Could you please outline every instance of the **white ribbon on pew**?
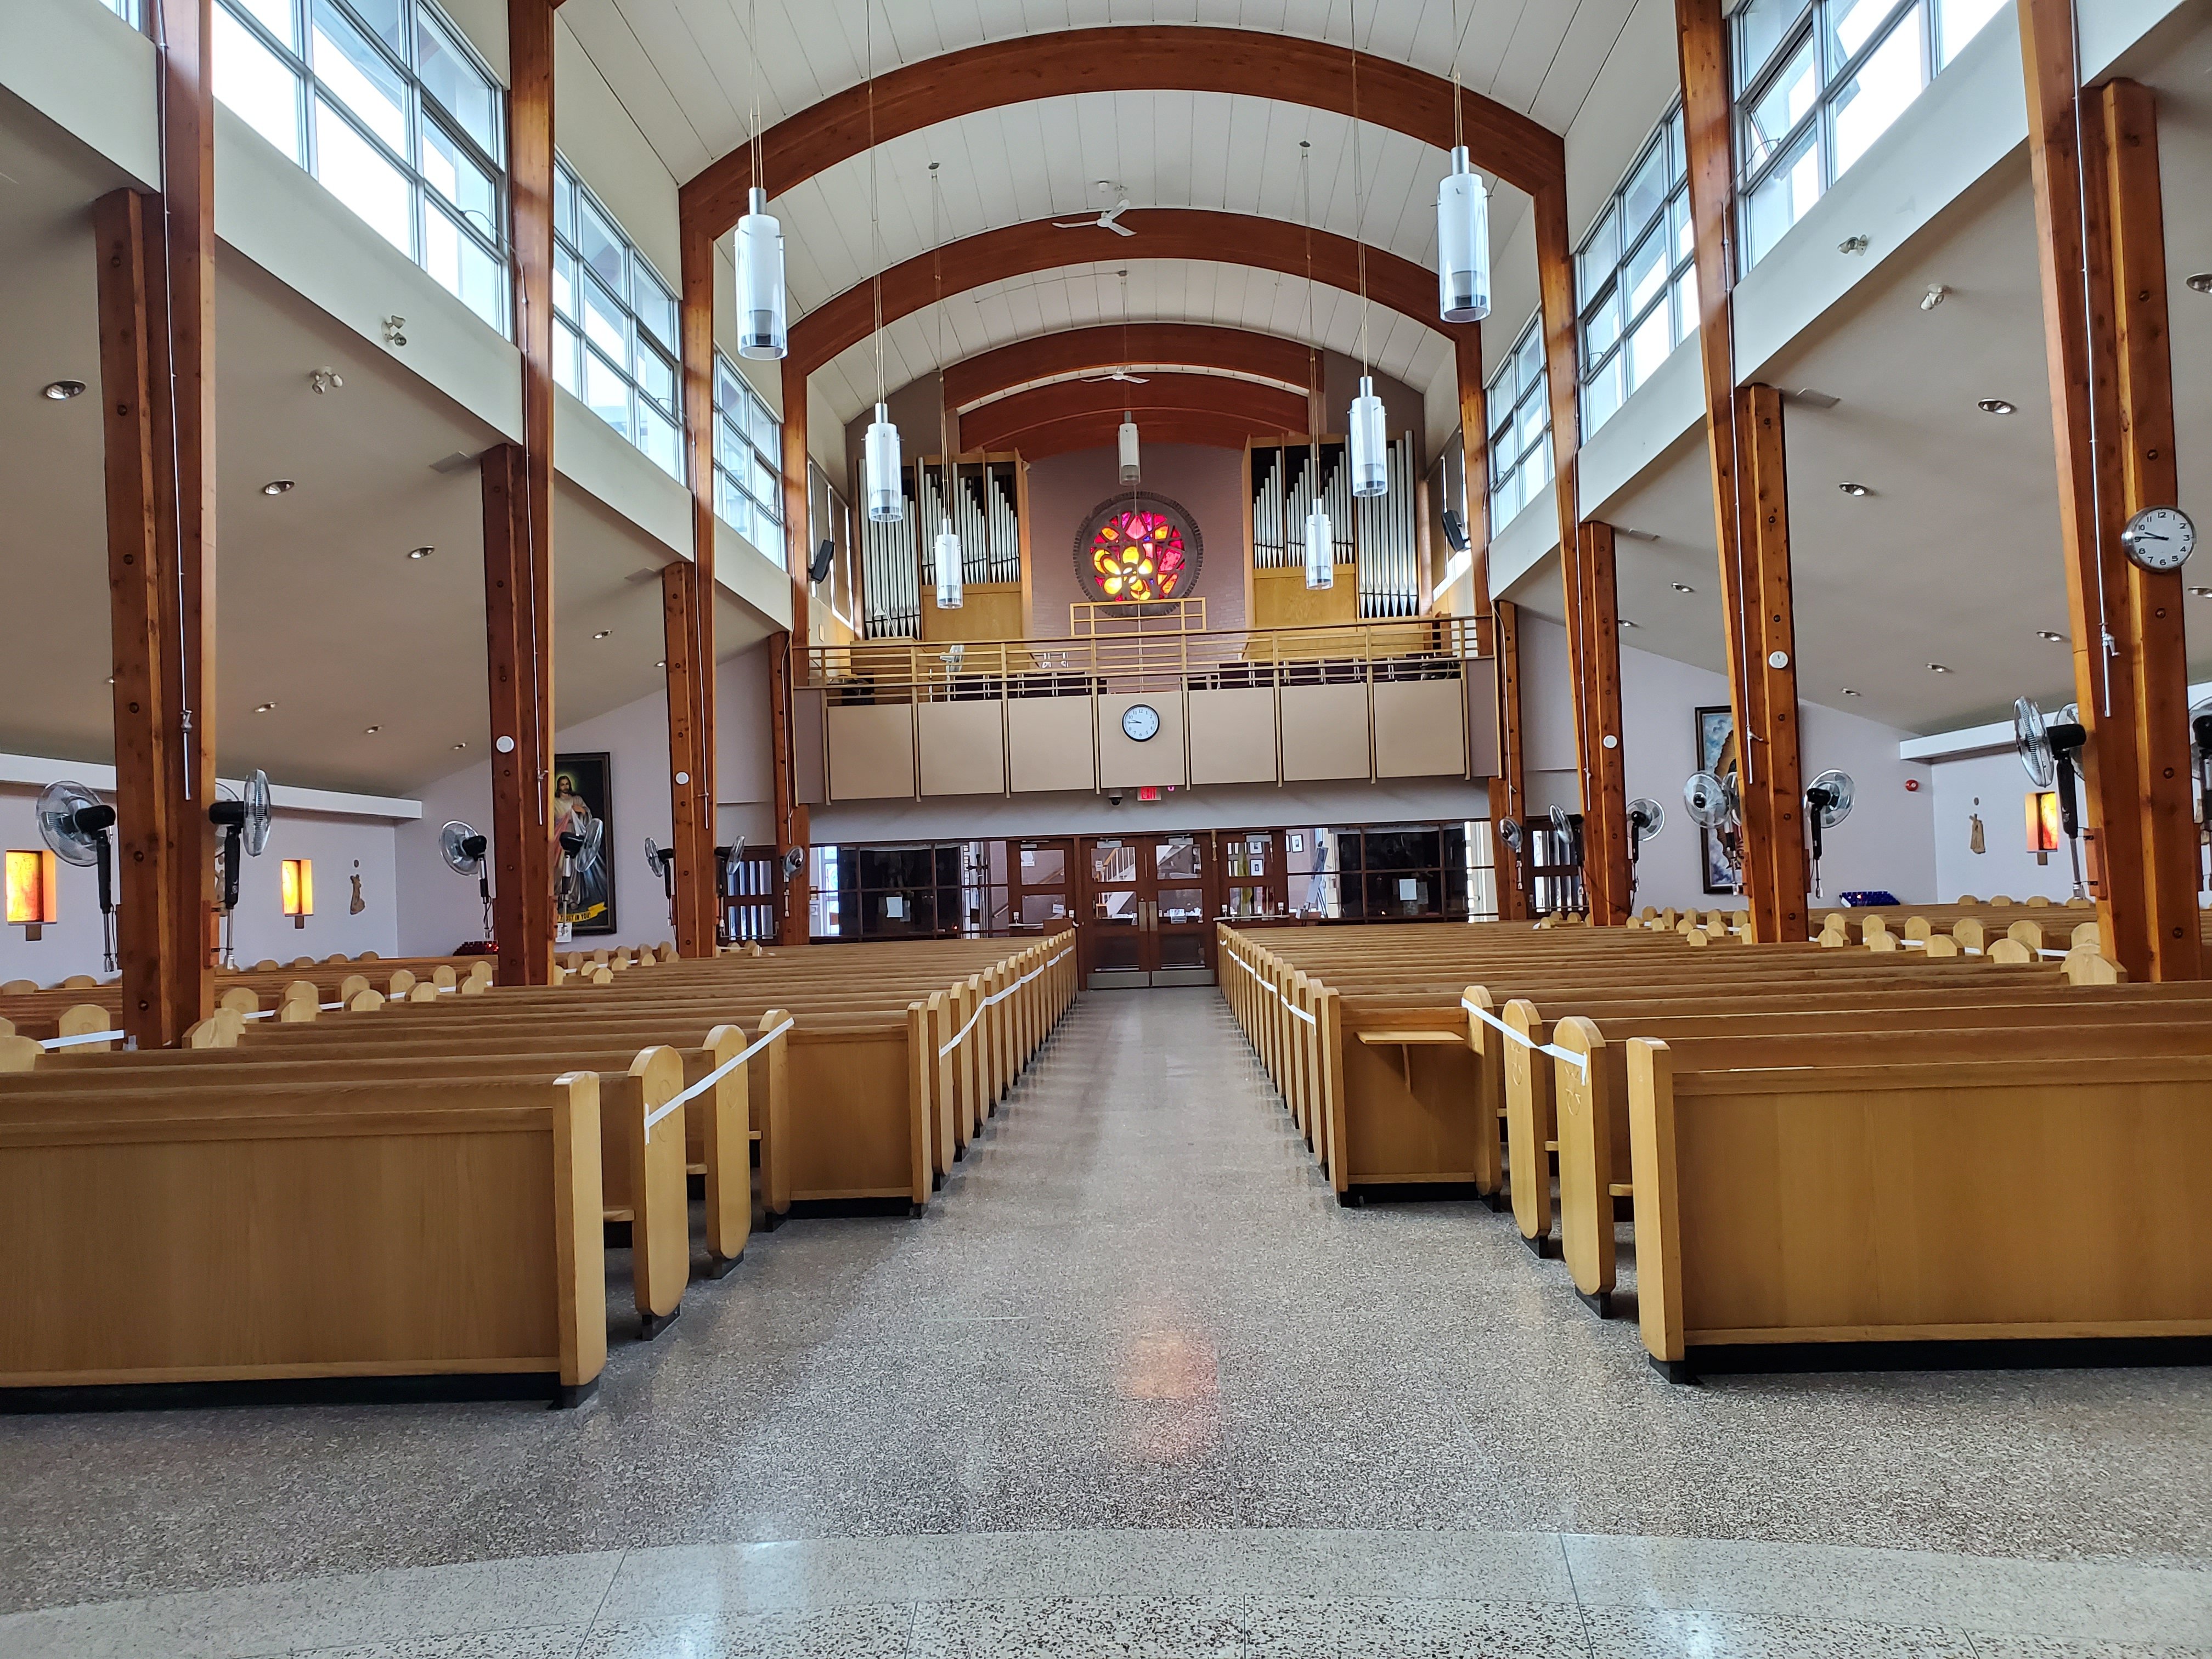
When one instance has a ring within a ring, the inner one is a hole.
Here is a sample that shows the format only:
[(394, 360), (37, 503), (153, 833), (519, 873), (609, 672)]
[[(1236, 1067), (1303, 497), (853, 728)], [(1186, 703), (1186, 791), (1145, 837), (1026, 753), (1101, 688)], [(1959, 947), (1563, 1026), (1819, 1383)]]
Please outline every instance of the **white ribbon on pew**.
[(1285, 1006), (1289, 1012), (1310, 1025), (1317, 1025), (1316, 1016), (1285, 999)]
[(116, 1040), (125, 1037), (126, 1033), (119, 1029), (40, 1040), (40, 1045), (43, 1049), (51, 1051), (88, 1043)]
[(1463, 998), (1461, 1005), (1464, 1009), (1523, 1047), (1572, 1064), (1587, 1076), (1587, 1056), (1557, 1045), (1536, 1043), (1490, 1012)]
[(645, 1132), (647, 1138), (659, 1122), (718, 1083), (726, 1075), (795, 1025), (795, 1019), (788, 1018), (729, 1060), (650, 1113), (646, 1119)]

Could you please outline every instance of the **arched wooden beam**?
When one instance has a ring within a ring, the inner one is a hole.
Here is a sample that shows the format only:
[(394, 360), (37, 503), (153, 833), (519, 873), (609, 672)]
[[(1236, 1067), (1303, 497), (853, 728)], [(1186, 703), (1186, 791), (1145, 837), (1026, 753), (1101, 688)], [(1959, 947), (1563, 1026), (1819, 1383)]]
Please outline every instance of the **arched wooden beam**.
[(1170, 364), (1265, 376), (1296, 386), (1308, 383), (1309, 347), (1302, 343), (1258, 331), (1219, 325), (1172, 322), (1102, 325), (1031, 337), (947, 366), (944, 371), (944, 395), (948, 406), (957, 409), (1016, 386), (1058, 375), (1104, 371), (1126, 363)]
[[(1104, 260), (1170, 259), (1212, 261), (1303, 276), (1308, 268), (1308, 238), (1314, 280), (1356, 294), (1359, 286), (1359, 244), (1348, 238), (1259, 216), (1188, 209), (1132, 210), (1120, 222), (1136, 234), (1133, 240), (1108, 237), (1088, 228), (1059, 229), (1048, 220), (1028, 222), (978, 234), (909, 259), (881, 273), (881, 320), (885, 325), (937, 301), (995, 281), (1063, 266)], [(867, 337), (875, 323), (873, 284), (863, 281), (823, 303), (791, 326), (786, 371), (809, 374)], [(1437, 321), (1436, 280), (1432, 271), (1370, 245), (1364, 250), (1367, 289), (1373, 301), (1449, 337), (1459, 326)]]
[[(1211, 411), (1195, 410), (1158, 414), (1144, 423), (1144, 438), (1148, 445), (1177, 444), (1241, 450), (1253, 439), (1273, 439), (1282, 434), (1273, 424)], [(1025, 460), (1035, 461), (1092, 448), (1110, 447), (1115, 442), (1121, 411), (1079, 416), (1034, 426), (1012, 441)], [(1110, 469), (1103, 475), (1106, 486), (1111, 488), (1115, 474)]]
[[(762, 137), (764, 179), (772, 192), (781, 192), (868, 148), (957, 117), (1017, 103), (1089, 93), (1139, 90), (1224, 91), (1352, 115), (1355, 55), (1341, 46), (1255, 30), (1145, 23), (1024, 35), (922, 59), (818, 101), (770, 127)], [(1460, 94), (1466, 140), (1476, 164), (1534, 196), (1564, 180), (1561, 136), (1486, 97)], [(1452, 143), (1454, 87), (1446, 78), (1364, 53), (1356, 55), (1359, 117), (1443, 149)], [(753, 179), (750, 146), (741, 146), (711, 164), (681, 187), (680, 213), (686, 228), (711, 240), (731, 228), (744, 212)]]
[(1031, 428), (1077, 417), (1098, 416), (1117, 428), (1123, 410), (1129, 410), (1143, 427), (1158, 416), (1187, 412), (1211, 413), (1253, 422), (1273, 432), (1302, 429), (1309, 418), (1306, 398), (1249, 381), (1203, 374), (1161, 373), (1149, 377), (1146, 384), (1061, 382), (1017, 393), (981, 407), (961, 417), (960, 441), (963, 450), (1019, 448), (1018, 434)]

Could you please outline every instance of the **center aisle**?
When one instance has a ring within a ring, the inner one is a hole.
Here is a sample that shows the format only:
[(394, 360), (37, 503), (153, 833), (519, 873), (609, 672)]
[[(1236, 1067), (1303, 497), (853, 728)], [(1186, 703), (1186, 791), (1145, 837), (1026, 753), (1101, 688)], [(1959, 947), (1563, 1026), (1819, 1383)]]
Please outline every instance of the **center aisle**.
[[(301, 1585), (301, 1577), (432, 1567), (353, 1583), (456, 1631), (492, 1629), (506, 1595), (550, 1597), (527, 1623), (590, 1625), (611, 1573), (631, 1618), (650, 1617), (649, 1584), (732, 1572), (743, 1551), (669, 1552), (665, 1546), (841, 1538), (774, 1559), (881, 1582), (879, 1594), (829, 1581), (784, 1606), (1043, 1594), (1093, 1560), (1099, 1595), (1132, 1595), (1110, 1564), (1144, 1556), (1126, 1583), (1206, 1598), (1170, 1560), (1233, 1547), (1208, 1579), (1221, 1596), (1301, 1596), (1449, 1545), (1464, 1568), (1500, 1549), (1497, 1595), (1543, 1601), (1506, 1583), (1601, 1546), (1624, 1607), (1647, 1596), (1646, 1540), (1692, 1539), (1701, 1589), (1675, 1607), (1727, 1607), (1731, 1572), (1772, 1579), (1776, 1546), (1813, 1545), (1789, 1571), (1835, 1584), (1840, 1606), (1866, 1578), (1846, 1546), (2134, 1564), (2061, 1568), (1888, 1554), (1892, 1601), (1855, 1616), (1941, 1626), (1950, 1610), (1912, 1572), (1982, 1607), (1986, 1574), (2014, 1572), (2002, 1617), (2027, 1619), (2106, 1589), (2162, 1619), (2158, 1565), (2197, 1568), (2212, 1553), (2202, 1425), (2212, 1388), (2203, 1371), (1743, 1378), (1682, 1390), (1649, 1373), (1629, 1323), (1599, 1322), (1550, 1282), (1504, 1218), (1462, 1203), (1338, 1206), (1213, 990), (1194, 989), (1086, 994), (922, 1218), (800, 1220), (754, 1239), (746, 1262), (652, 1346), (617, 1340), (599, 1403), (579, 1415), (501, 1404), (193, 1411), (12, 1419), (0, 1439), (0, 1612), (206, 1589), (218, 1595), (83, 1615), (222, 1619), (223, 1596), (277, 1596), (326, 1612), (355, 1591)], [(1539, 1650), (1578, 1651), (1600, 1625), (1552, 1607), (1516, 1629)], [(1054, 1534), (915, 1567), (927, 1534)], [(441, 1564), (485, 1562), (474, 1609)], [(747, 1599), (726, 1584), (708, 1599), (725, 1613)], [(1581, 1567), (1560, 1595), (1589, 1601)]]

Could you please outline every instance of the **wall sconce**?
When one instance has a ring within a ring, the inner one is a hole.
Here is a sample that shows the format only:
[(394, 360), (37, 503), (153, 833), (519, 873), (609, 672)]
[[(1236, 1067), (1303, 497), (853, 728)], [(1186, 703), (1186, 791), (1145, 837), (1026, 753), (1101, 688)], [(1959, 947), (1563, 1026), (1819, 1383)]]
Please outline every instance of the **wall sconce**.
[(6, 851), (5, 856), (5, 906), (7, 923), (24, 926), (27, 941), (40, 940), (43, 927), (58, 921), (58, 864), (54, 853), (47, 849)]
[(2035, 854), (2039, 866), (2048, 865), (2049, 855), (2061, 847), (2061, 820), (2057, 793), (2054, 791), (2027, 792), (2025, 803), (2027, 850)]
[(304, 928), (306, 917), (313, 915), (314, 909), (312, 860), (306, 859), (288, 859), (282, 861), (282, 900), (283, 914), (292, 918), (295, 928)]

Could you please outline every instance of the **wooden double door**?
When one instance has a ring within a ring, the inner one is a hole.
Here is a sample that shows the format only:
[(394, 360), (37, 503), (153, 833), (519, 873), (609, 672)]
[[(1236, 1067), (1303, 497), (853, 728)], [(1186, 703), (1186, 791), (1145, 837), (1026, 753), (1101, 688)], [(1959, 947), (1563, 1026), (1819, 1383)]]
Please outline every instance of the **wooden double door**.
[(1074, 902), (1085, 983), (1095, 988), (1213, 983), (1216, 921), (1278, 913), (1283, 907), (1282, 831), (1146, 832), (1077, 838), (1074, 874), (1080, 887)]

